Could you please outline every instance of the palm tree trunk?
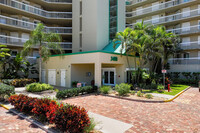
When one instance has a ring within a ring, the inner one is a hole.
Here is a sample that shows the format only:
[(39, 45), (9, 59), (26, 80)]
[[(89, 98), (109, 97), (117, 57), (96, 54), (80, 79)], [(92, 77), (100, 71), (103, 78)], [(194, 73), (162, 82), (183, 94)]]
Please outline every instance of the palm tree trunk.
[(42, 57), (40, 55), (39, 62), (39, 81), (41, 84), (42, 80), (41, 82), (42, 69)]

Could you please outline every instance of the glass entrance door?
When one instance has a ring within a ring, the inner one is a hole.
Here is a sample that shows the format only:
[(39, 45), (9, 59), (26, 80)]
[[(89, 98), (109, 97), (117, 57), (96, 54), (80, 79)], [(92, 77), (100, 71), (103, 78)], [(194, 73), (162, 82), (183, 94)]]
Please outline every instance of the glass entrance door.
[(104, 68), (103, 71), (103, 85), (115, 86), (116, 82), (116, 77), (115, 74), (116, 76), (116, 72), (115, 68)]

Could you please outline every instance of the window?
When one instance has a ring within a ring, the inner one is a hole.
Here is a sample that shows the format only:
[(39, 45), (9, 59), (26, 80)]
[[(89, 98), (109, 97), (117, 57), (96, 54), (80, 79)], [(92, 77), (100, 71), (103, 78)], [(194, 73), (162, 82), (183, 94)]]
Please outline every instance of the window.
[(160, 10), (159, 9), (159, 2), (154, 2), (156, 3), (152, 3), (152, 11)]
[(200, 46), (200, 36), (198, 36), (198, 43)]
[(18, 22), (19, 21), (15, 20), (19, 18), (16, 16), (12, 16), (10, 17), (15, 18), (11, 20), (11, 24), (16, 26), (17, 24), (18, 26)]
[(183, 8), (182, 11), (182, 15), (183, 17), (187, 17), (190, 16), (190, 7), (186, 7), (188, 8)]
[(29, 23), (28, 25), (29, 19), (27, 18), (22, 18), (22, 21), (25, 21), (23, 22), (22, 23), (23, 28), (24, 27), (29, 27)]
[(80, 18), (80, 31), (82, 31), (82, 18)]
[(33, 57), (39, 57), (39, 52), (38, 51), (34, 51), (33, 53)]
[(82, 34), (80, 34), (80, 48), (82, 48)]
[(190, 22), (185, 22), (187, 23), (182, 23), (182, 31), (189, 31), (190, 29)]
[(137, 9), (136, 7), (136, 15), (138, 15), (142, 14), (142, 10), (143, 8), (142, 7), (138, 7)]
[(80, 1), (80, 15), (82, 15), (82, 1)]
[(40, 23), (40, 21), (38, 20), (34, 20), (34, 28), (36, 28), (38, 23)]
[(189, 58), (189, 53), (184, 53), (184, 58)]
[(158, 23), (159, 21), (159, 15), (154, 15), (156, 16), (152, 16), (152, 23)]
[(12, 37), (10, 41), (13, 43), (17, 43), (18, 41), (18, 39), (17, 39), (19, 35), (17, 32), (11, 32), (10, 35)]
[(22, 5), (22, 9), (28, 11), (29, 11), (29, 5), (28, 4), (30, 3), (23, 1), (25, 2), (21, 2), (24, 3)]
[(190, 37), (186, 37), (182, 38), (182, 46), (186, 46), (190, 45)]
[(135, 23), (142, 22), (142, 19), (139, 19), (135, 21), (137, 22)]
[[(0, 32), (0, 43), (4, 43), (3, 44), (7, 43), (7, 41), (6, 37), (3, 37), (7, 35), (8, 34)], [(2, 35), (2, 36), (1, 37), (1, 35)]]
[(22, 34), (22, 40), (23, 38), (22, 43), (25, 43), (29, 38), (29, 34), (23, 33)]
[(6, 19), (4, 18), (0, 18), (0, 23), (5, 24), (6, 24)]
[(18, 51), (16, 50), (12, 50), (11, 52), (11, 56), (16, 56), (18, 53)]

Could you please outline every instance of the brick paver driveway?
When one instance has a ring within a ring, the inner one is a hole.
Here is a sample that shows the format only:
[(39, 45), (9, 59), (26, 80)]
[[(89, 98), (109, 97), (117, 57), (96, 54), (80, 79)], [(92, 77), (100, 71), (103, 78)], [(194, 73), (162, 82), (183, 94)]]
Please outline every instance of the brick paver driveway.
[(25, 120), (21, 119), (17, 116), (9, 112), (5, 109), (1, 107), (0, 108), (0, 133), (43, 133), (44, 131), (36, 127), (30, 123)]
[(133, 127), (127, 131), (127, 133), (132, 132), (149, 132), (153, 133), (160, 132), (160, 133), (167, 132), (177, 133), (182, 132), (200, 133), (200, 93), (198, 92), (198, 88), (192, 88), (184, 93), (173, 102), (167, 103), (145, 103), (130, 101), (119, 99), (102, 96), (89, 96), (64, 100), (63, 102), (69, 103), (77, 105), (84, 107), (89, 111), (108, 117), (116, 119), (133, 125)]

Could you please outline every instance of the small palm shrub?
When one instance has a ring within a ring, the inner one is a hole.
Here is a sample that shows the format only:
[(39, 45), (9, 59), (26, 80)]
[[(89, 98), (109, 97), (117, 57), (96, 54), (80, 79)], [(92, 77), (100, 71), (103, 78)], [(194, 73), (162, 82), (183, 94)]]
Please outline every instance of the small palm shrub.
[(165, 87), (162, 85), (158, 85), (157, 89), (159, 93), (160, 92), (164, 92), (163, 91)]
[(120, 96), (122, 96), (127, 95), (130, 91), (131, 85), (123, 83), (119, 84), (121, 85), (116, 85), (115, 88), (116, 92), (117, 91)]
[(130, 91), (131, 95), (135, 95), (136, 93), (136, 91)]
[(154, 98), (153, 97), (153, 95), (151, 94), (147, 94), (146, 93), (145, 98), (150, 99)]
[(100, 88), (100, 92), (104, 94), (108, 94), (111, 89), (111, 87), (109, 86), (103, 86)]
[(140, 91), (138, 91), (137, 94), (138, 97), (143, 97), (143, 93)]
[(47, 90), (53, 90), (54, 89), (53, 86), (49, 85), (50, 84), (46, 84), (42, 83), (44, 84), (37, 83), (33, 83), (26, 86), (26, 91), (31, 92), (39, 92)]

